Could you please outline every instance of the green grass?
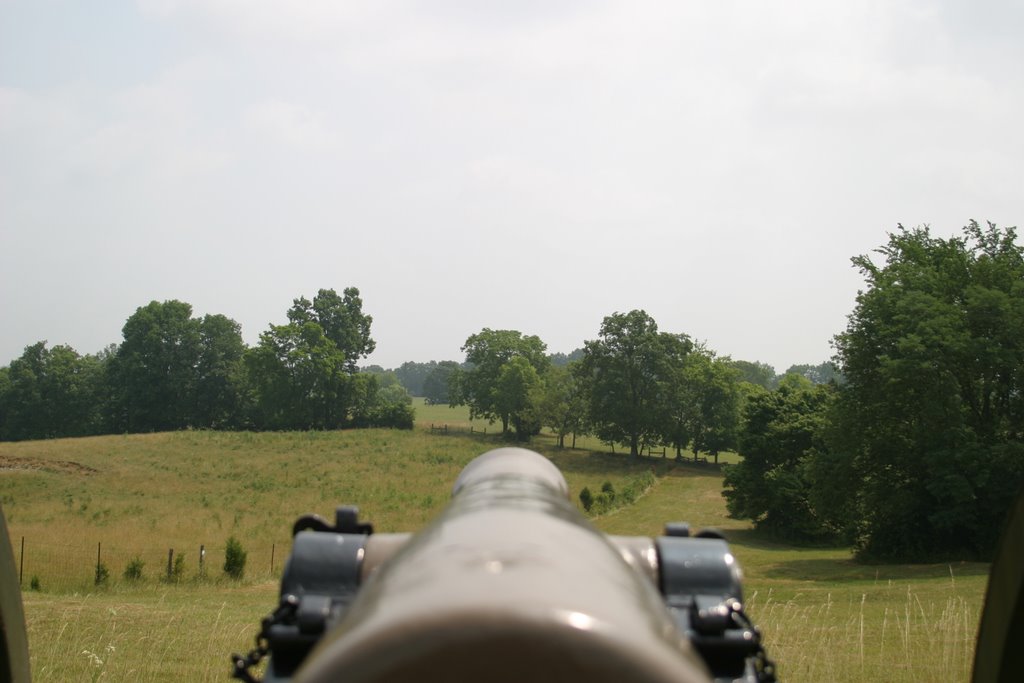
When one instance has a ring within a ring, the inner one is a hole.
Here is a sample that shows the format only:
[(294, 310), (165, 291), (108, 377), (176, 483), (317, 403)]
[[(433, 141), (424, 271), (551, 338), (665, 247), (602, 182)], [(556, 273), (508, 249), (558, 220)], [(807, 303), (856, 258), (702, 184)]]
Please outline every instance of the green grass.
[[(249, 650), (260, 619), (275, 603), (278, 576), (289, 548), (288, 533), (295, 516), (312, 510), (328, 517), (337, 503), (356, 503), (380, 531), (418, 530), (444, 506), (457, 473), (473, 456), (503, 443), (496, 435), (434, 434), (419, 428), (412, 432), (381, 430), (317, 433), (237, 433), (191, 432), (0, 444), (0, 493), (18, 558), (20, 537), (26, 537), (24, 596), (35, 680), (226, 680), (229, 652)], [(667, 520), (723, 528), (746, 574), (746, 602), (785, 681), (967, 680), (979, 612), (986, 583), (987, 564), (869, 566), (854, 562), (847, 548), (798, 548), (759, 537), (745, 523), (727, 518), (717, 469), (676, 464), (670, 456), (632, 460), (625, 455), (554, 448), (552, 436), (541, 436), (531, 446), (549, 456), (565, 474), (574, 500), (584, 485), (597, 492), (606, 479), (619, 489), (643, 471), (654, 469), (656, 484), (634, 504), (599, 517), (595, 523), (607, 533), (657, 536)], [(239, 583), (222, 578), (224, 541), (234, 533), (250, 554), (245, 579)], [(159, 582), (170, 548), (186, 553), (186, 576), (179, 585)], [(97, 542), (110, 571), (109, 585), (98, 589), (92, 585)], [(132, 584), (120, 576), (134, 554), (145, 560), (144, 580)], [(196, 578), (199, 543), (208, 549), (206, 579)], [(32, 575), (40, 577), (41, 592), (26, 590)]]

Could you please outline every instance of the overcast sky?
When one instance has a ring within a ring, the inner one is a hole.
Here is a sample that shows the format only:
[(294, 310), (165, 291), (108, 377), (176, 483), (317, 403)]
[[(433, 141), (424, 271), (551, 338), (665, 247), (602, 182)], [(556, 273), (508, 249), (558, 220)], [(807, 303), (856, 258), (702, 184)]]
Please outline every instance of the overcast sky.
[(810, 1), (788, 2), (371, 2), (226, 0), (0, 1), (0, 366), (40, 339), (90, 353), (119, 340), (126, 317), (153, 299), (191, 302), (196, 314), (222, 313), (238, 321), (249, 344), (271, 323), (280, 324), (293, 298), (327, 288), (359, 287), (378, 348), (367, 362), (393, 367), (407, 360), (462, 359), (461, 343), (485, 326), (539, 335), (552, 351), (569, 351), (596, 337), (603, 316), (643, 307), (665, 331), (686, 333), (735, 358), (768, 362), (778, 369), (826, 360), (862, 283), (849, 258), (880, 246), (899, 222), (951, 236), (972, 218), (1013, 226), (1024, 222), (1024, 13), (1021, 2)]

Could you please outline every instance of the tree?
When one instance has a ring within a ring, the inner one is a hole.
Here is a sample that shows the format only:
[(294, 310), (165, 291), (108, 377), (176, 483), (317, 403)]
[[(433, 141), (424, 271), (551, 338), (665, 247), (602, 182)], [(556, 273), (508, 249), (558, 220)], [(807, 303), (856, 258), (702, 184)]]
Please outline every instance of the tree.
[(498, 415), (504, 415), (512, 425), (519, 440), (525, 440), (540, 431), (540, 417), (537, 405), (542, 384), (541, 376), (526, 357), (514, 356), (501, 366), (492, 393), (495, 411)]
[(191, 317), (192, 309), (188, 303), (173, 300), (160, 303), (156, 301), (138, 309), (126, 322), (123, 328), (123, 340), (111, 365), (115, 401), (118, 414), (118, 427), (130, 432), (176, 429), (191, 425), (195, 417), (197, 374), (201, 342), (200, 321)]
[(294, 300), (288, 316), (290, 322), (300, 326), (310, 322), (316, 323), (323, 331), (324, 336), (333, 342), (337, 348), (345, 357), (344, 370), (351, 375), (356, 373), (358, 360), (367, 356), (375, 350), (375, 343), (370, 336), (372, 317), (362, 312), (362, 302), (358, 288), (350, 287), (343, 290), (343, 296), (339, 296), (333, 289), (320, 289), (312, 302), (302, 297)]
[(994, 546), (1002, 518), (1024, 480), (1024, 253), (1016, 243), (1016, 231), (970, 222), (960, 238), (934, 238), (927, 226), (911, 229), (900, 226), (879, 251), (885, 262), (876, 265), (867, 255), (852, 259), (867, 281), (867, 288), (859, 293), (846, 330), (835, 338), (837, 360), (845, 379), (831, 444), (837, 453), (831, 466), (818, 468), (814, 477), (819, 486), (837, 488), (836, 477), (843, 477), (850, 490), (846, 510), (829, 508), (829, 514), (849, 515), (848, 522), (857, 526), (859, 552), (869, 557), (927, 559), (943, 556), (989, 556)]
[(629, 444), (631, 456), (638, 456), (643, 444), (657, 442), (663, 433), (668, 389), (692, 345), (687, 336), (659, 333), (656, 322), (644, 310), (634, 310), (626, 314), (616, 313), (605, 318), (600, 328), (599, 340), (586, 341), (584, 355), (577, 374), (586, 385), (590, 399), (589, 412), (598, 436), (606, 441)]
[(776, 385), (776, 376), (774, 367), (765, 363), (740, 360), (735, 360), (730, 363), (740, 374), (740, 380), (768, 389), (773, 389)]
[(745, 405), (738, 451), (743, 457), (739, 464), (726, 466), (723, 491), (731, 517), (753, 519), (756, 528), (766, 530), (778, 536), (795, 540), (809, 540), (827, 536), (833, 531), (816, 513), (809, 500), (812, 486), (807, 470), (812, 459), (824, 451), (824, 432), (836, 390), (830, 385), (815, 385), (799, 375), (785, 375), (776, 391), (754, 393)]
[(196, 424), (206, 427), (219, 428), (245, 426), (248, 409), (245, 382), (243, 360), (246, 349), (239, 324), (223, 315), (205, 315), (199, 323), (200, 342), (196, 371)]
[[(449, 377), (449, 405), (468, 405), (472, 419), (479, 418), (502, 421), (502, 434), (508, 432), (509, 421), (516, 416), (515, 409), (518, 404), (506, 391), (498, 389), (503, 367), (514, 358), (523, 358), (539, 377), (545, 374), (550, 364), (545, 354), (546, 346), (537, 336), (524, 336), (517, 330), (493, 330), (485, 328), (480, 332), (470, 336), (462, 348), (466, 355), (467, 369), (453, 369)], [(531, 380), (521, 376), (517, 378), (511, 373), (523, 371), (522, 365), (518, 365), (516, 370), (506, 371), (505, 389), (509, 389), (518, 381), (527, 382)]]
[(407, 361), (394, 371), (401, 383), (409, 392), (412, 396), (425, 396), (425, 384), (427, 379), (438, 366), (438, 362), (432, 361), (422, 363)]
[(573, 445), (575, 447), (575, 436), (585, 432), (587, 400), (584, 386), (575, 369), (576, 361), (566, 366), (554, 366), (549, 370), (545, 379), (537, 405), (542, 424), (552, 428), (556, 433), (559, 447), (564, 447), (565, 436), (570, 433), (574, 434)]
[(288, 314), (289, 324), (272, 326), (261, 335), (258, 345), (246, 353), (244, 362), (256, 394), (258, 426), (275, 429), (338, 429), (356, 421), (366, 421), (376, 403), (377, 382), (372, 374), (357, 374), (357, 361), (374, 350), (375, 344), (370, 335), (371, 317), (362, 313), (358, 288), (346, 288), (342, 298), (333, 290), (321, 289), (311, 303), (303, 297), (294, 300)]
[(701, 344), (686, 356), (685, 360), (677, 369), (667, 392), (668, 407), (663, 424), (662, 439), (675, 447), (677, 458), (681, 457), (681, 451), (688, 443), (695, 459), (700, 452), (711, 454), (717, 463), (720, 451), (735, 447), (739, 415), (740, 392), (738, 385), (738, 372), (729, 360), (718, 358), (714, 352)]
[(459, 368), (458, 362), (450, 361), (441, 361), (431, 370), (422, 383), (421, 392), (428, 404), (449, 404), (449, 380), (453, 371)]
[(843, 378), (841, 373), (839, 373), (834, 363), (826, 361), (817, 365), (801, 364), (792, 366), (787, 370), (785, 374), (795, 374), (804, 377), (815, 384), (822, 384), (834, 381), (839, 384), (843, 383)]
[(355, 397), (355, 385), (350, 382), (346, 355), (327, 337), (318, 323), (309, 321), (302, 324), (271, 325), (269, 330), (261, 334), (259, 343), (245, 355), (245, 362), (257, 391), (258, 417), (257, 427), (273, 429), (337, 429), (345, 424)]
[(70, 346), (63, 345), (47, 348), (45, 340), (25, 348), (23, 355), (3, 369), (3, 376), (0, 380), (0, 438), (15, 440), (91, 435), (99, 432), (102, 428), (100, 407), (102, 403), (103, 369), (100, 360), (95, 356), (81, 356)]

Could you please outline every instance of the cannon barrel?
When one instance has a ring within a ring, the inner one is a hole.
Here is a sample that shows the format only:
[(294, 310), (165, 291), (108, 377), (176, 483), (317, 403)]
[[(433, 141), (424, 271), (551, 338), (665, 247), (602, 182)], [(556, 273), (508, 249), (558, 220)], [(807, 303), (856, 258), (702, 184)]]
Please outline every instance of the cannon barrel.
[[(374, 534), (352, 508), (339, 508), (334, 527), (314, 516), (298, 520), (293, 550), (282, 580), (280, 608), (265, 621), (262, 634), (271, 657), (264, 680), (303, 683), (450, 680), (523, 681), (585, 680), (598, 682), (628, 680), (654, 683), (772, 680), (756, 631), (742, 613), (739, 569), (722, 538), (690, 538), (684, 525), (669, 526), (672, 535), (658, 538), (607, 537), (591, 525), (571, 503), (562, 473), (544, 456), (520, 448), (500, 448), (477, 457), (457, 477), (449, 506), (417, 534)], [(245, 661), (236, 657), (236, 674)]]

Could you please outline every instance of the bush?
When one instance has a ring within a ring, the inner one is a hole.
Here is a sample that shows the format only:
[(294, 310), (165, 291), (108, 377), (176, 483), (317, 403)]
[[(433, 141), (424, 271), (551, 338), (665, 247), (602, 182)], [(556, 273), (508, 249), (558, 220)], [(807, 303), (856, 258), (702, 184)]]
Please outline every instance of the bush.
[(135, 581), (143, 579), (143, 570), (145, 563), (140, 558), (136, 556), (129, 561), (124, 571), (123, 576), (126, 580)]
[(582, 505), (584, 509), (588, 512), (590, 511), (593, 504), (593, 495), (588, 487), (584, 487), (579, 494), (579, 498)]
[(183, 554), (178, 554), (174, 559), (170, 579), (170, 581), (176, 583), (180, 582), (184, 575), (185, 567), (185, 558)]
[(109, 578), (109, 569), (102, 561), (97, 563), (95, 570), (94, 584), (97, 586), (105, 585)]
[(232, 535), (228, 540), (226, 546), (224, 570), (229, 576), (235, 579), (241, 579), (243, 575), (247, 558), (247, 553), (242, 547), (241, 543)]
[(41, 583), (39, 578), (37, 575), (33, 575), (30, 580), (30, 590), (35, 591), (41, 591)]

